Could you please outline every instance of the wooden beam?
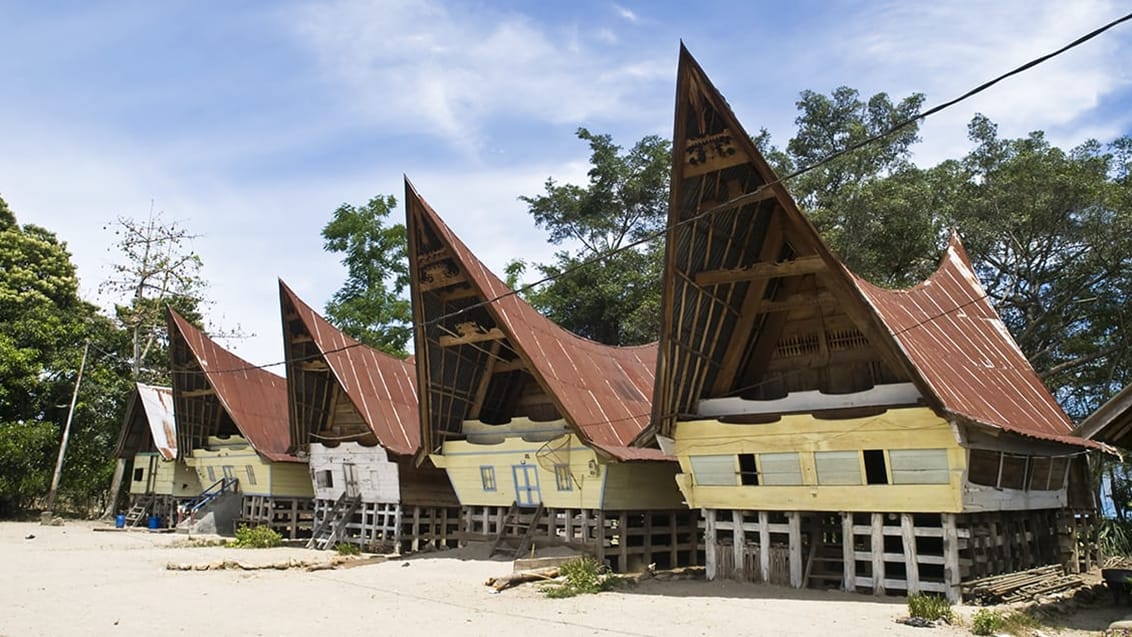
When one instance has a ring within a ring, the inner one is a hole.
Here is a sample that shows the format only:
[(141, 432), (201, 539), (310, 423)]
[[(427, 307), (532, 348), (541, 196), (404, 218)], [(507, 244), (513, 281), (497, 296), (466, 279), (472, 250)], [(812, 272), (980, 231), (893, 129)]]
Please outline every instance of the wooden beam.
[[(760, 315), (756, 314), (756, 309), (762, 300), (769, 279), (764, 278), (751, 281), (746, 291), (746, 295), (743, 299), (739, 316), (736, 321), (712, 388), (711, 396), (719, 396), (727, 393), (732, 387), (739, 367), (747, 350), (756, 320)], [(783, 241), (781, 224), (776, 220), (780, 216), (777, 209), (769, 214), (773, 216), (768, 224), (759, 255), (759, 261), (773, 262), (781, 250)]]
[(793, 294), (780, 301), (765, 301), (758, 307), (759, 311), (764, 313), (785, 312), (797, 309), (819, 306), (827, 308), (836, 306), (838, 300), (831, 294), (825, 291), (817, 293), (799, 293)]
[(759, 511), (758, 518), (759, 522), (760, 572), (762, 583), (770, 583), (770, 559), (769, 554), (770, 546), (769, 515), (767, 511)]
[(794, 588), (803, 588), (803, 580), (802, 546), (801, 521), (801, 514), (797, 511), (791, 511), (786, 513), (789, 524), (788, 530), (789, 544), (789, 562), (790, 586)]
[(705, 576), (708, 581), (714, 580), (718, 577), (717, 562), (717, 541), (716, 518), (716, 510), (712, 509), (704, 509), (705, 523), (705, 529), (704, 533), (705, 543)]
[(492, 343), (491, 348), (475, 393), (473, 401), (467, 415), (469, 419), (475, 420), (479, 418), (483, 403), (492, 378), (494, 373), (494, 368), (498, 360), (498, 356), (501, 345), (500, 341), (497, 340)]
[(462, 333), (458, 336), (450, 336), (448, 335), (440, 336), (438, 342), (441, 347), (450, 347), (454, 346), (495, 340), (496, 341), (504, 339), (506, 335), (498, 328), (493, 328), (487, 331), (467, 332), (461, 331)]
[(826, 265), (820, 256), (807, 256), (787, 261), (777, 262), (759, 262), (743, 268), (738, 268), (702, 271), (695, 274), (695, 282), (701, 286), (710, 286), (736, 283), (741, 282), (817, 273), (826, 270)]
[(300, 362), (300, 367), (303, 371), (320, 372), (329, 371), (330, 368), (326, 362), (322, 360), (310, 360)]
[(491, 374), (496, 374), (514, 371), (526, 370), (527, 368), (525, 362), (520, 358), (516, 358), (509, 361), (497, 361), (492, 370)]
[(479, 292), (470, 286), (448, 290), (444, 290), (437, 292), (437, 295), (442, 302), (448, 302), (461, 299), (475, 297), (479, 296)]
[(871, 513), (870, 543), (872, 566), (872, 575), (873, 591), (875, 595), (884, 595), (886, 591), (884, 583), (885, 577), (883, 521), (884, 513)]
[(214, 395), (215, 391), (211, 387), (206, 389), (186, 390), (180, 392), (181, 396), (186, 398), (190, 398), (207, 396)]

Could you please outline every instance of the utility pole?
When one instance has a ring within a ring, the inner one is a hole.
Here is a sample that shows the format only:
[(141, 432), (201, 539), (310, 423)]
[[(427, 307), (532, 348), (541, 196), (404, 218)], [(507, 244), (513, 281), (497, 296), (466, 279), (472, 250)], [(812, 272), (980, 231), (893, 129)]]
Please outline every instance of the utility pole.
[(67, 417), (64, 428), (58, 456), (50, 489), (47, 498), (46, 510), (42, 516), (44, 520), (49, 520), (53, 512), (62, 470), (78, 393), (82, 378), (89, 348), (89, 340), (84, 345), (82, 357)]

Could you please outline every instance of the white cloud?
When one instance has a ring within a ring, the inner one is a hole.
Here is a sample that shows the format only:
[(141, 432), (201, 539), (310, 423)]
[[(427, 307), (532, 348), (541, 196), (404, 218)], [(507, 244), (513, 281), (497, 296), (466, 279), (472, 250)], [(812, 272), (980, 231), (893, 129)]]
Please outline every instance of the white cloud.
[(658, 63), (638, 58), (621, 60), (618, 52), (608, 49), (610, 39), (597, 30), (596, 43), (579, 40), (576, 29), (568, 26), (552, 32), (523, 15), (487, 9), (470, 11), (425, 0), (407, 0), (393, 3), (364, 0), (340, 0), (331, 4), (303, 6), (299, 15), (288, 18), (301, 40), (315, 52), (329, 75), (341, 82), (347, 92), (342, 101), (357, 105), (358, 115), (385, 129), (428, 134), (448, 139), (470, 152), (479, 149), (483, 127), (490, 119), (521, 117), (543, 122), (572, 124), (596, 117), (638, 118), (640, 110), (634, 99), (643, 87), (671, 81), (668, 59)]
[(639, 19), (635, 12), (619, 4), (614, 4), (613, 7), (618, 16), (632, 23), (637, 23)]

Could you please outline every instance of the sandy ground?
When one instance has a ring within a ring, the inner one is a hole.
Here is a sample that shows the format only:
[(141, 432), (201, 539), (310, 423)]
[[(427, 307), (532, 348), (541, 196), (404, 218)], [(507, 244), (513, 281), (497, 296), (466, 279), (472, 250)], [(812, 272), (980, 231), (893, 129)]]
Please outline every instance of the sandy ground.
[[(71, 522), (60, 528), (28, 523), (0, 523), (0, 633), (3, 637), (85, 635), (202, 634), (225, 635), (417, 634), (484, 635), (536, 634), (540, 637), (595, 635), (838, 635), (913, 635), (924, 637), (970, 634), (960, 627), (912, 628), (895, 622), (905, 614), (905, 600), (747, 584), (697, 581), (645, 582), (622, 591), (559, 600), (545, 599), (530, 585), (493, 594), (483, 583), (489, 576), (510, 572), (510, 562), (483, 560), (484, 548), (476, 547), (344, 569), (320, 571), (289, 570), (180, 572), (165, 569), (167, 564), (200, 564), (235, 559), (245, 563), (328, 560), (333, 554), (292, 548), (257, 550), (176, 546), (186, 540), (184, 535), (93, 531), (94, 523)], [(1109, 607), (1074, 615), (1065, 634), (1084, 635), (1103, 628), (1123, 610)]]

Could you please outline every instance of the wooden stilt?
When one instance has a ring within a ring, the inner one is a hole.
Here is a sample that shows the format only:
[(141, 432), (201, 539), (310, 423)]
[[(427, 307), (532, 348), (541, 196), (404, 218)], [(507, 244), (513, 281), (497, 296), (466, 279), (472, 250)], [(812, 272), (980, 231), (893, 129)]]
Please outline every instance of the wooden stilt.
[(745, 533), (743, 527), (743, 518), (742, 511), (738, 510), (732, 510), (732, 517), (733, 527), (732, 538), (733, 560), (733, 572), (732, 576), (736, 579), (743, 580), (749, 579), (749, 574), (745, 572)]
[(705, 509), (703, 513), (705, 518), (705, 575), (708, 580), (714, 580), (718, 577), (717, 550), (716, 511), (713, 509)]
[(760, 577), (762, 582), (766, 583), (770, 583), (770, 546), (769, 513), (766, 511), (758, 511), (759, 553)]
[(791, 587), (798, 588), (802, 588), (803, 582), (802, 545), (801, 522), (801, 514), (795, 511), (787, 512), (787, 516), (789, 523), (789, 561), (790, 583)]
[(943, 528), (944, 580), (948, 600), (953, 603), (959, 603), (961, 595), (960, 587), (961, 575), (961, 569), (959, 561), (959, 550), (958, 533), (955, 514), (945, 513), (940, 516)]
[(871, 516), (871, 547), (873, 590), (874, 594), (881, 595), (886, 593), (884, 584), (885, 574), (884, 551), (883, 518), (883, 514), (874, 512)]
[(909, 595), (920, 592), (919, 572), (913, 514), (901, 513), (901, 533), (904, 552), (906, 591)]
[(842, 525), (842, 550), (843, 572), (843, 590), (851, 592), (856, 591), (856, 569), (855, 548), (853, 524), (853, 514), (848, 512), (840, 513)]

